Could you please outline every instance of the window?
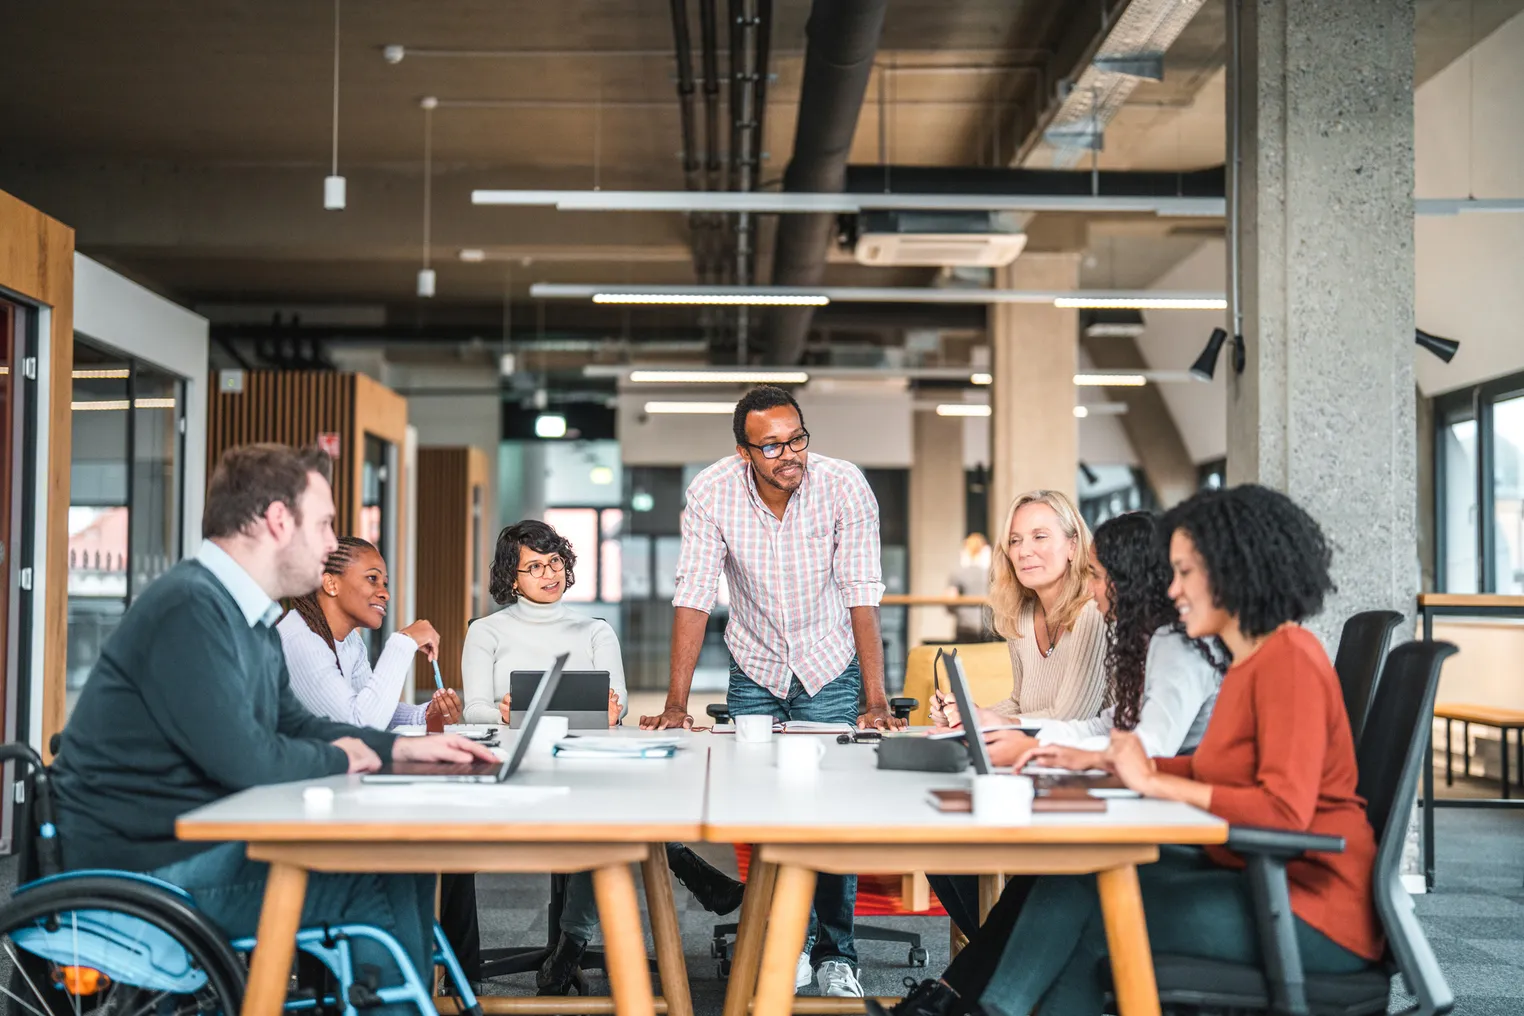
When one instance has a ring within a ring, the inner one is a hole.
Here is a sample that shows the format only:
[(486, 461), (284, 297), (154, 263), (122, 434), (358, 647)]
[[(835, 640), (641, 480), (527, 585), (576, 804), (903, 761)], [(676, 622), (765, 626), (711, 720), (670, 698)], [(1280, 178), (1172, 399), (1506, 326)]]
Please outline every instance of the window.
[(1524, 374), (1517, 374), (1435, 398), (1435, 510), (1438, 532), (1435, 575), (1441, 592), (1524, 594)]
[(66, 706), (70, 711), (102, 649), (134, 598), (179, 559), (182, 544), (183, 380), (81, 339), (75, 345), (72, 408), (71, 486), (68, 514), (68, 612)]

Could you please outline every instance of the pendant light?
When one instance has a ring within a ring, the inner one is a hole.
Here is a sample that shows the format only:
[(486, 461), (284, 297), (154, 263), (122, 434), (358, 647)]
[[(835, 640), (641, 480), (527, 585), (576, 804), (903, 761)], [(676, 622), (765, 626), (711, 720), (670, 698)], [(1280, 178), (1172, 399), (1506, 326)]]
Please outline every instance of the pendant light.
[(438, 104), (437, 98), (431, 96), (423, 98), (420, 104), (424, 112), (424, 189), (423, 212), (423, 249), (422, 266), (417, 275), (417, 296), (431, 299), (436, 293), (436, 275), (431, 266), (431, 196), (432, 138), (432, 113)]
[(333, 84), (332, 149), (331, 174), (324, 181), (324, 209), (329, 210), (343, 210), (346, 206), (346, 179), (338, 173), (337, 160), (338, 140), (340, 35), (340, 0), (334, 0), (334, 39)]

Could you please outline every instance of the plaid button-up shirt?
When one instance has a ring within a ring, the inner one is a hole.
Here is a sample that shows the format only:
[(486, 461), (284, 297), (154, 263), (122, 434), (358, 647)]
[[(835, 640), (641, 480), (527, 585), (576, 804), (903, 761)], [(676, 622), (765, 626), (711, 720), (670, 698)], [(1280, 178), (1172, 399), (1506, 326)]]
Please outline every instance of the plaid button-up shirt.
[(749, 678), (779, 698), (786, 698), (793, 675), (812, 696), (841, 673), (855, 654), (849, 607), (879, 605), (882, 593), (878, 504), (862, 472), (851, 463), (811, 453), (803, 479), (779, 520), (760, 499), (749, 463), (735, 455), (704, 469), (690, 484), (681, 523), (682, 545), (677, 567), (674, 606), (711, 611), (722, 572), (729, 584), (730, 616), (724, 639), (734, 659)]

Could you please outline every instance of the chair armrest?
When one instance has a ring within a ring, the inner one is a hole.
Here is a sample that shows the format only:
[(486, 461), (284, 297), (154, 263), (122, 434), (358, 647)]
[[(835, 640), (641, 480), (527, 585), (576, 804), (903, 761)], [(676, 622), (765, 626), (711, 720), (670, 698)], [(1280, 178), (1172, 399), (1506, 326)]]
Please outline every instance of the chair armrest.
[(889, 700), (889, 705), (893, 716), (898, 719), (908, 719), (910, 715), (919, 705), (919, 699), (912, 697), (896, 697)]
[(1236, 853), (1288, 860), (1310, 852), (1341, 853), (1345, 848), (1345, 840), (1341, 837), (1265, 828), (1242, 826), (1230, 826), (1225, 846)]
[(715, 723), (728, 722), (730, 719), (728, 711), (728, 705), (724, 703), (713, 703), (706, 706), (706, 713)]

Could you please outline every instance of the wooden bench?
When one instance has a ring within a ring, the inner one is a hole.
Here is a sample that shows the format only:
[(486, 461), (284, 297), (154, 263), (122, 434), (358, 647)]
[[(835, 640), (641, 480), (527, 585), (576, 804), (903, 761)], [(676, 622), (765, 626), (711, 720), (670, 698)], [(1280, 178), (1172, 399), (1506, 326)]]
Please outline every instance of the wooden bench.
[(1524, 788), (1524, 710), (1463, 703), (1439, 703), (1434, 710), (1434, 716), (1446, 722), (1446, 785), (1453, 785), (1452, 761), (1453, 757), (1452, 740), (1453, 722), (1461, 722), (1463, 726), (1463, 773), (1470, 774), (1470, 750), (1469, 729), (1472, 724), (1494, 728), (1500, 730), (1500, 771), (1503, 799), (1510, 797), (1509, 732), (1515, 731), (1519, 782)]

